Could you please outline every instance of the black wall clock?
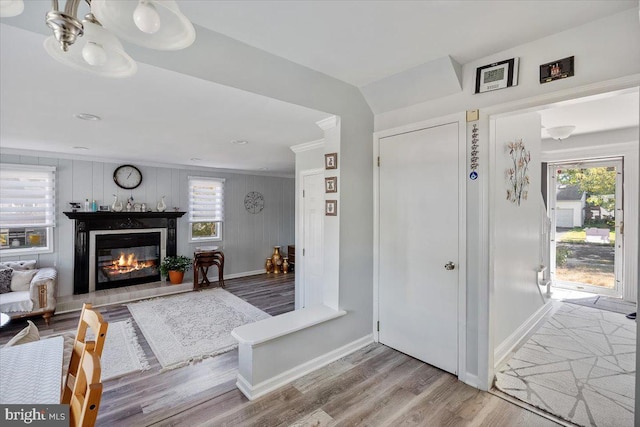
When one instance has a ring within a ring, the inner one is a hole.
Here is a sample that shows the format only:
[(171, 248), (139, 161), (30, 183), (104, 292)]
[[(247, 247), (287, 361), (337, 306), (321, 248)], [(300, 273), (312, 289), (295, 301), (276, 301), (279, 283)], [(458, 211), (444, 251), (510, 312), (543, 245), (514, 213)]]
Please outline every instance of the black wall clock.
[(245, 209), (252, 214), (256, 214), (262, 211), (264, 207), (264, 198), (261, 193), (252, 191), (245, 196), (244, 201)]
[(142, 180), (142, 175), (139, 169), (133, 165), (125, 164), (127, 165), (122, 165), (115, 169), (113, 176), (114, 182), (121, 188), (130, 190), (137, 188), (141, 184)]

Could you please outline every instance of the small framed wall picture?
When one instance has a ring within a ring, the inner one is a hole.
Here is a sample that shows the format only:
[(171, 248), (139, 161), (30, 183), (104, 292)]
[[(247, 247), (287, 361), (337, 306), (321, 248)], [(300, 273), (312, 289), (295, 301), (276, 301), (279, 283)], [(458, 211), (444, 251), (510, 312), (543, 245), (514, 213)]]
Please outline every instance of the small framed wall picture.
[(574, 76), (574, 56), (569, 57), (553, 61), (552, 62), (540, 65), (540, 84), (547, 83), (556, 80)]
[(325, 215), (328, 216), (337, 216), (337, 200), (326, 200), (325, 203)]
[(477, 68), (476, 73), (476, 81), (475, 92), (476, 94), (505, 88), (515, 86), (518, 84), (518, 72), (519, 58), (512, 58), (510, 59), (490, 64)]
[(337, 169), (338, 165), (338, 154), (336, 153), (328, 153), (330, 154), (325, 154), (325, 169)]
[(325, 193), (336, 193), (337, 191), (337, 182), (338, 178), (336, 177), (329, 177), (325, 178)]

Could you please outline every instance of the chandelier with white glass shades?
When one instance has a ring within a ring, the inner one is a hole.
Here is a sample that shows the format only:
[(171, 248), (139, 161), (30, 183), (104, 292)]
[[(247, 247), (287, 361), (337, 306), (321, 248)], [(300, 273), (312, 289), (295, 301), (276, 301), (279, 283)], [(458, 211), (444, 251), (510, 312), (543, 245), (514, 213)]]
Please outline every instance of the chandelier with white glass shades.
[(179, 50), (189, 46), (195, 41), (195, 30), (192, 24), (180, 11), (175, 0), (85, 0), (90, 9), (81, 21), (78, 17), (78, 9), (82, 0), (66, 0), (64, 10), (60, 10), (58, 0), (52, 0), (52, 10), (46, 14), (46, 23), (53, 31), (54, 35), (45, 40), (44, 45), (47, 52), (57, 60), (71, 67), (107, 77), (125, 77), (133, 75), (137, 70), (137, 64), (125, 51), (118, 37), (140, 46), (161, 50)]

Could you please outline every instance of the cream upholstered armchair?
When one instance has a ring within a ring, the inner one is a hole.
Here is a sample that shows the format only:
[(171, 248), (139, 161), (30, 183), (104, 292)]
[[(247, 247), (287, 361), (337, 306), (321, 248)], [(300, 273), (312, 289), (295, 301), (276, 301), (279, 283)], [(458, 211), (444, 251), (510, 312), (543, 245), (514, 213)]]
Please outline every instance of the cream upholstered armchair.
[(57, 272), (55, 268), (46, 267), (37, 269), (35, 259), (27, 261), (18, 261), (0, 262), (0, 311), (14, 318), (42, 315), (47, 325), (56, 308), (57, 280)]

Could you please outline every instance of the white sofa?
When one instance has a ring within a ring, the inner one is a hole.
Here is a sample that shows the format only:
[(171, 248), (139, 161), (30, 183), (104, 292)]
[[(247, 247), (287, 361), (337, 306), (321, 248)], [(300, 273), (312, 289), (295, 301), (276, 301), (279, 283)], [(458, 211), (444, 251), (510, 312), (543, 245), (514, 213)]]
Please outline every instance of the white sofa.
[(47, 325), (56, 308), (57, 282), (57, 270), (49, 267), (37, 268), (35, 259), (26, 261), (18, 261), (0, 262), (0, 268), (10, 268), (15, 271), (22, 272), (36, 271), (27, 286), (22, 290), (12, 291), (0, 294), (0, 312), (7, 314), (13, 319), (38, 315), (42, 315)]

